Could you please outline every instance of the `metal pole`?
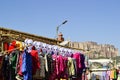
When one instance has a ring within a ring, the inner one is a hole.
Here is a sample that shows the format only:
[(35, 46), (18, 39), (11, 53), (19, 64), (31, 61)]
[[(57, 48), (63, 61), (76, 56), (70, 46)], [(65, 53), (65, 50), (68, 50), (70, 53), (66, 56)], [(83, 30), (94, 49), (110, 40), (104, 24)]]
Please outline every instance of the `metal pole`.
[(56, 39), (57, 39), (59, 27), (58, 25), (56, 28)]
[(57, 39), (59, 28), (60, 27), (64, 24), (68, 22), (67, 21), (66, 19), (63, 23), (56, 27), (56, 39)]

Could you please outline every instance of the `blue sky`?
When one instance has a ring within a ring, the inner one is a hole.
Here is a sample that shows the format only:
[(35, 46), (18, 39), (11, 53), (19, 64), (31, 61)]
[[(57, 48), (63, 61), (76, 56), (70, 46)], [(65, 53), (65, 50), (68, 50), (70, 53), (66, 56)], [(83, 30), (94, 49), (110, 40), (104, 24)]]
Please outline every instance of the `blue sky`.
[(68, 22), (60, 27), (59, 31), (63, 33), (66, 40), (69, 39), (72, 41), (84, 42), (85, 41), (92, 41), (97, 42), (100, 44), (111, 44), (120, 49), (120, 4), (120, 0), (0, 0), (0, 26), (3, 27), (17, 30), (34, 34), (51, 38), (55, 38), (56, 34), (56, 27), (62, 23), (63, 21), (68, 20)]

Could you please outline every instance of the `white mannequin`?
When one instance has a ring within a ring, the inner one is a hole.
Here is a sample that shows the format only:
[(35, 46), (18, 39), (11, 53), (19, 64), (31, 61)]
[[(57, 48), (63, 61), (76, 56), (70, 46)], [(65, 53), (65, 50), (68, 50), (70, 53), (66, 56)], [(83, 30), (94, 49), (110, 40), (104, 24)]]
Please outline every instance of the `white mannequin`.
[(35, 46), (38, 52), (39, 54), (40, 52), (40, 51), (42, 48), (42, 43), (40, 42), (36, 42)]
[(53, 49), (54, 47), (54, 53), (57, 54), (58, 54), (58, 46), (54, 46)]
[(31, 52), (33, 44), (33, 40), (31, 39), (26, 39), (25, 41), (26, 49), (29, 51), (27, 52)]
[(42, 44), (42, 49), (43, 53), (47, 53), (47, 44), (45, 43)]

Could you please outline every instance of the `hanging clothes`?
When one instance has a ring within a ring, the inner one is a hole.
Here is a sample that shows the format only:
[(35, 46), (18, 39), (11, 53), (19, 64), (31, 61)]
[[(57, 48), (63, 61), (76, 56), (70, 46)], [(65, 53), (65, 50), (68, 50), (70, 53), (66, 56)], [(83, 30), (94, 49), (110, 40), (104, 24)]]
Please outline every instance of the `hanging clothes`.
[(40, 68), (38, 69), (37, 70), (35, 74), (34, 76), (33, 74), (33, 78), (36, 79), (44, 79), (45, 77), (45, 60), (43, 56), (39, 56)]
[(117, 78), (116, 69), (112, 69), (110, 72), (110, 79), (116, 79)]
[(2, 55), (0, 55), (0, 80), (3, 80), (2, 69), (3, 60), (4, 56)]
[(81, 68), (84, 69), (85, 69), (85, 57), (81, 52), (80, 56), (80, 60)]
[(82, 75), (82, 71), (81, 67), (82, 69), (81, 60), (80, 53), (74, 53), (73, 56), (74, 59), (76, 59), (77, 73), (77, 77), (78, 76)]
[(23, 79), (26, 80), (32, 80), (32, 58), (31, 54), (26, 51), (28, 50), (24, 50), (22, 58), (23, 59), (22, 63), (22, 67)]
[(11, 53), (16, 47), (16, 41), (12, 41), (9, 46), (8, 53)]
[(52, 55), (47, 53), (46, 53), (44, 57), (45, 59), (45, 77), (46, 75), (45, 79), (49, 79), (50, 75), (52, 74), (54, 66), (53, 68), (53, 62)]
[(9, 49), (9, 43), (7, 42), (5, 42), (3, 43), (4, 47), (4, 51), (5, 51)]
[(110, 70), (108, 70), (107, 73), (106, 79), (109, 80), (110, 80)]
[(68, 61), (67, 66), (68, 64), (68, 70), (69, 76), (70, 78), (75, 75), (75, 69), (74, 65), (73, 60), (72, 58), (68, 57)]
[(17, 50), (15, 50), (11, 52), (9, 56), (10, 68), (10, 79), (8, 80), (17, 80), (15, 79), (16, 73), (16, 69), (17, 65), (16, 67), (17, 63), (16, 65), (17, 59), (17, 54), (18, 56), (20, 52)]
[(12, 80), (17, 80), (15, 79), (16, 73), (16, 68), (17, 56), (19, 53), (19, 51), (17, 50), (12, 51), (10, 54), (5, 55), (5, 56), (3, 60), (2, 69), (3, 75), (5, 79), (5, 80), (9, 80), (7, 79)]
[(9, 55), (5, 55), (3, 59), (3, 61), (1, 69), (2, 69), (2, 73), (4, 80), (8, 80), (9, 78), (9, 74), (10, 76), (9, 72), (10, 74), (9, 69), (10, 65), (9, 64)]
[(22, 63), (23, 59), (22, 58), (23, 52), (20, 51), (19, 55), (17, 57), (17, 63), (16, 72), (17, 76), (23, 77), (22, 70)]
[(34, 46), (33, 45), (31, 52), (30, 53), (32, 57), (32, 74), (33, 76), (36, 72), (38, 68), (39, 69), (40, 68), (39, 57), (38, 59), (38, 54), (37, 49), (36, 51)]
[(57, 57), (57, 55), (53, 54), (52, 57), (53, 61), (52, 65), (53, 63), (53, 70), (52, 75), (51, 73), (48, 80), (55, 80), (57, 77), (57, 67), (56, 69), (57, 66), (55, 65), (58, 65), (56, 61)]
[[(25, 50), (23, 51), (22, 43), (18, 41), (12, 41), (10, 45), (8, 50), (9, 54), (10, 55), (7, 55), (4, 65), (8, 66), (2, 69), (7, 71), (3, 74), (8, 78), (5, 79), (15, 80), (15, 76), (17, 80), (21, 79), (17, 77), (20, 77), (24, 79), (22, 80), (32, 80), (32, 78), (40, 79), (45, 80), (68, 80), (69, 78), (73, 80), (82, 80), (81, 76), (83, 71), (82, 71), (85, 67), (84, 63), (85, 59), (84, 55), (78, 52), (76, 53), (71, 53), (67, 50), (59, 52), (59, 47), (52, 49), (54, 47), (49, 48), (48, 49), (47, 44), (40, 47), (42, 48), (39, 50), (40, 54), (38, 54), (38, 50), (36, 50), (34, 46), (33, 46), (31, 41), (29, 47), (25, 47)], [(19, 50), (14, 50), (15, 48), (19, 48)], [(28, 42), (26, 42), (26, 46), (28, 46)], [(7, 62), (7, 58), (8, 56), (8, 60)]]

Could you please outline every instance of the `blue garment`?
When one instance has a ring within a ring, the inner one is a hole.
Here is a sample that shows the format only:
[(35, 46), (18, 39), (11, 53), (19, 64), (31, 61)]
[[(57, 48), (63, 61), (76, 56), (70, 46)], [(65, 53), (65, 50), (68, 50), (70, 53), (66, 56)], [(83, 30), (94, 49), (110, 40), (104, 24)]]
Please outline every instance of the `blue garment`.
[(22, 62), (22, 70), (23, 76), (23, 80), (32, 80), (32, 59), (31, 54), (27, 52), (27, 51), (26, 49), (23, 53), (22, 58), (23, 59)]

